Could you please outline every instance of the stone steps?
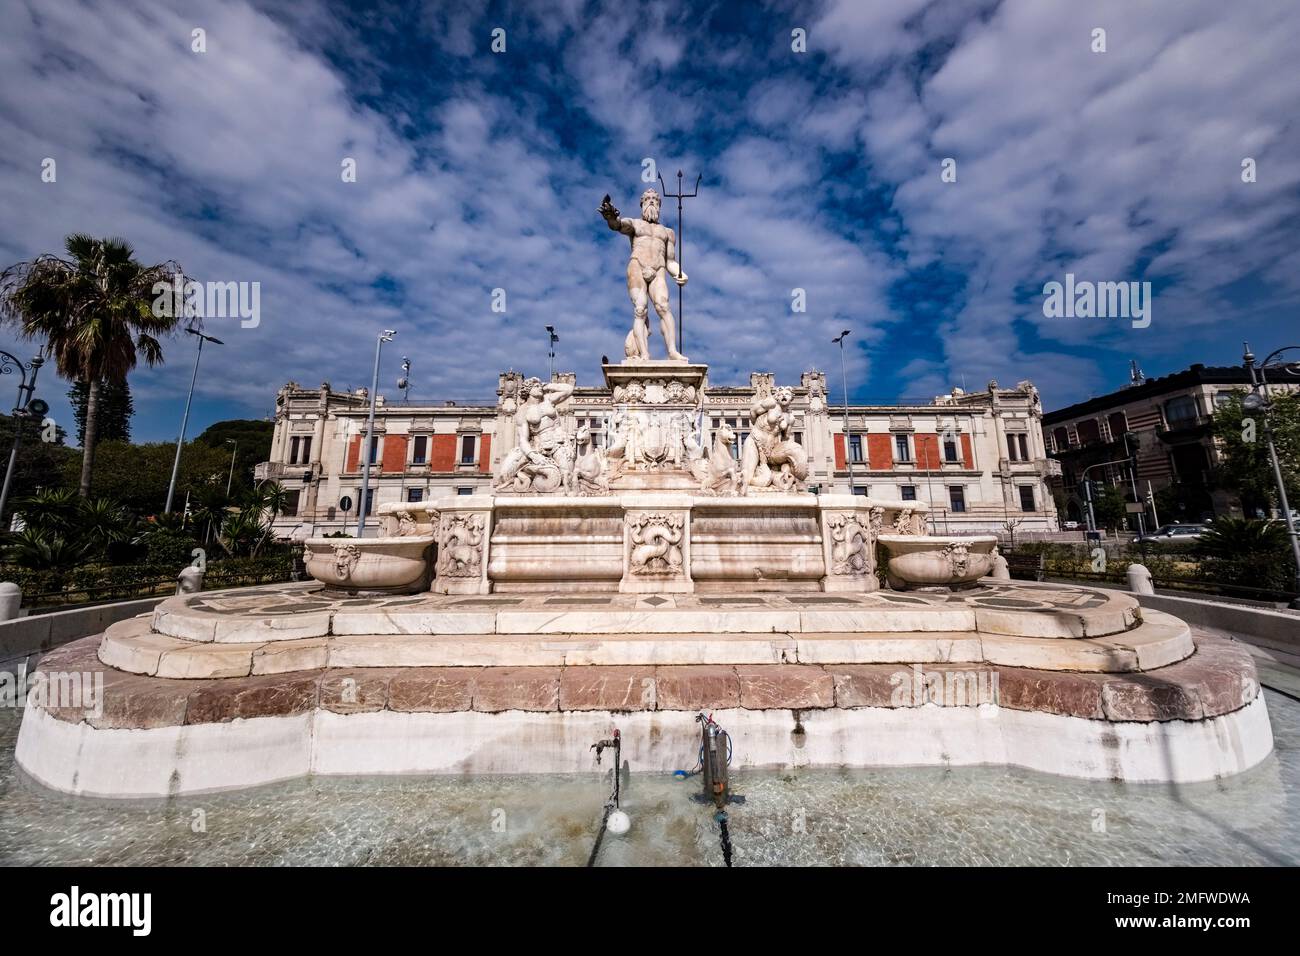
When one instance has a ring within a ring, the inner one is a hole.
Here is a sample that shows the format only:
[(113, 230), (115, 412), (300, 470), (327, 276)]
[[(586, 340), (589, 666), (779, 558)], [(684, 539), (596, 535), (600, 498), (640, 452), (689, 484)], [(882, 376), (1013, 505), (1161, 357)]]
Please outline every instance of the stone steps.
[(260, 641), (198, 641), (152, 632), (148, 617), (113, 624), (106, 632), (99, 653), (104, 664), (131, 673), (182, 679), (231, 678), (333, 667), (483, 667), (828, 664), (877, 663), (970, 663), (1098, 673), (1120, 673), (1151, 670), (1182, 660), (1194, 651), (1188, 626), (1161, 612), (1148, 612), (1141, 624), (1120, 634), (1097, 638), (1028, 637), (960, 630), (751, 632), (677, 632), (481, 634), (351, 633)]
[(1123, 593), (1017, 582), (949, 596), (904, 594), (890, 592), (781, 594), (671, 595), (591, 594), (584, 596), (526, 595), (417, 595), (394, 600), (330, 598), (307, 586), (262, 590), (258, 596), (196, 595), (167, 599), (153, 613), (153, 629), (161, 634), (196, 642), (260, 644), (341, 635), (541, 635), (596, 634), (641, 635), (968, 632), (1048, 639), (1098, 638), (1127, 632), (1141, 621), (1142, 613), (1135, 600)]

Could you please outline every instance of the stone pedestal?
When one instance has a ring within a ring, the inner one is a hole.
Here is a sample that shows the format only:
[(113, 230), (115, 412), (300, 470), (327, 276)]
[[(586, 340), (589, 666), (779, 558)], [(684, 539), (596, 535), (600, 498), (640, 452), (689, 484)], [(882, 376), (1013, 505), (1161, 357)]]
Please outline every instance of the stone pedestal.
[(686, 495), (645, 495), (624, 495), (620, 500), (624, 515), (623, 575), (618, 588), (622, 593), (689, 593), (695, 589), (691, 574), (691, 497)]
[(431, 591), (442, 594), (488, 594), (491, 589), (488, 576), (494, 500), (491, 496), (472, 495), (451, 497), (438, 500), (436, 508), (430, 507), (429, 511), (438, 513), (437, 551), (435, 575)]
[(601, 366), (612, 398), (616, 443), (608, 451), (612, 471), (609, 482), (610, 491), (617, 493), (663, 492), (688, 494), (699, 489), (700, 480), (691, 471), (691, 459), (705, 456), (708, 431), (696, 433), (707, 374), (707, 366), (663, 360), (646, 360)]
[(505, 496), (497, 497), (493, 517), (488, 575), (493, 591), (503, 593), (584, 593), (616, 591), (622, 577), (625, 560), (624, 514), (617, 498), (601, 496), (581, 497), (557, 496)]
[(685, 363), (669, 360), (630, 360), (623, 363), (601, 365), (606, 384), (612, 392), (613, 404), (698, 406), (700, 395), (707, 384), (707, 365)]
[(860, 496), (769, 493), (735, 497), (663, 492), (627, 492), (602, 496), (523, 495), (447, 497), (427, 503), (428, 511), (438, 514), (438, 549), (434, 592), (445, 594), (526, 593), (594, 593), (865, 592), (877, 590), (875, 546), (881, 532), (913, 536), (924, 526), (925, 506), (910, 502), (874, 500)]
[(876, 571), (875, 541), (884, 526), (886, 511), (884, 504), (862, 496), (838, 494), (818, 496), (825, 567), (825, 576), (822, 589), (827, 592), (874, 591), (880, 587)]
[(691, 516), (692, 569), (697, 591), (732, 592), (741, 589), (757, 591), (820, 591), (826, 571), (818, 513), (818, 498), (810, 494), (755, 494), (745, 497), (696, 497)]

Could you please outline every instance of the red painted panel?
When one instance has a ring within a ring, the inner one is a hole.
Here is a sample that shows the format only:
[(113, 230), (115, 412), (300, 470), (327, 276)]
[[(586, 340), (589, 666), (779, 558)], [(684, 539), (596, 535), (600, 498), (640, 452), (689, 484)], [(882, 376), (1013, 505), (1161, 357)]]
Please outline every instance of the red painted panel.
[(845, 470), (847, 467), (847, 463), (845, 447), (845, 436), (842, 434), (834, 434), (834, 446), (835, 466), (836, 470)]
[(481, 473), (489, 473), (491, 470), (491, 435), (483, 435), (480, 439), (479, 461)]
[(360, 447), (363, 436), (360, 434), (353, 435), (348, 445), (346, 456), (345, 472), (352, 473), (359, 471), (360, 467)]
[(937, 469), (941, 467), (940, 440), (938, 434), (924, 434), (918, 433), (913, 436), (914, 451), (919, 466), (924, 469)]
[(399, 473), (406, 471), (408, 435), (385, 435), (382, 441), (382, 466), (384, 472)]
[(892, 470), (893, 461), (892, 454), (892, 437), (888, 434), (867, 434), (867, 446), (869, 465), (872, 470)]
[(454, 472), (457, 453), (456, 435), (440, 434), (431, 435), (430, 444), (430, 470), (434, 472)]
[(970, 435), (964, 433), (960, 436), (961, 440), (961, 450), (964, 468), (969, 470), (974, 468), (973, 459), (973, 453)]

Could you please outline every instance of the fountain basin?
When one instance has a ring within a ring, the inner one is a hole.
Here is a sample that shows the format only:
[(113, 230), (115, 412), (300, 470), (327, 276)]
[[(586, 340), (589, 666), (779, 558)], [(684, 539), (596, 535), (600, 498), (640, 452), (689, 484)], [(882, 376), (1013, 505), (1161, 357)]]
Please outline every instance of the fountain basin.
[(959, 588), (970, 586), (992, 570), (994, 559), (993, 551), (997, 541), (996, 536), (938, 536), (881, 534), (877, 539), (888, 553), (887, 574), (890, 587), (903, 590), (920, 587), (935, 587), (944, 586)]
[(434, 539), (432, 535), (410, 535), (395, 537), (365, 538), (313, 538), (305, 542), (305, 562), (308, 573), (316, 580), (332, 589), (353, 594), (391, 594), (412, 593), (427, 588), (430, 563), (429, 558)]

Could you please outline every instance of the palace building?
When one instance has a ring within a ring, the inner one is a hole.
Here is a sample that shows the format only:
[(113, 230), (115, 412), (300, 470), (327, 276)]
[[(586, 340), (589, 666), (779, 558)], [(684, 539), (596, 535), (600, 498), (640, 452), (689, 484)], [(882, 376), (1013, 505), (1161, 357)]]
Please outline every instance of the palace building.
[[(843, 406), (829, 403), (825, 373), (807, 371), (791, 389), (792, 438), (806, 449), (808, 460), (807, 491), (832, 493), (852, 491), (878, 499), (927, 503), (934, 533), (1055, 531), (1057, 518), (1048, 480), (1060, 471), (1046, 450), (1041, 423), (1042, 409), (1037, 389), (1027, 381), (1006, 389), (991, 381), (984, 391), (966, 393), (959, 389), (923, 405), (850, 405), (846, 421)], [(363, 453), (371, 459), (367, 534), (377, 533), (380, 504), (427, 501), (444, 496), (488, 493), (502, 460), (515, 445), (515, 399), (523, 376), (513, 371), (500, 376), (495, 400), (406, 403), (377, 398), (374, 433), (367, 449), (363, 449), (369, 405), (366, 389), (341, 393), (325, 383), (315, 390), (290, 382), (278, 392), (271, 459), (256, 466), (257, 480), (277, 479), (290, 493), (290, 507), (276, 522), (277, 534), (304, 537), (343, 531), (355, 534), (362, 488)], [(695, 403), (692, 426), (707, 444), (724, 425), (735, 435), (729, 450), (738, 458), (750, 428), (750, 408), (755, 396), (778, 385), (770, 373), (754, 372), (746, 386), (703, 386)], [(563, 429), (572, 436), (585, 426), (596, 449), (608, 449), (623, 395), (607, 381), (606, 386), (576, 386), (563, 411)], [(575, 373), (557, 373), (553, 380), (575, 385)], [(638, 400), (654, 404), (654, 386)], [(680, 396), (662, 396), (667, 404)]]

